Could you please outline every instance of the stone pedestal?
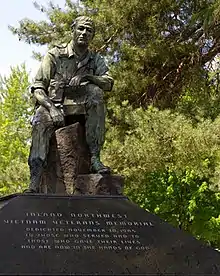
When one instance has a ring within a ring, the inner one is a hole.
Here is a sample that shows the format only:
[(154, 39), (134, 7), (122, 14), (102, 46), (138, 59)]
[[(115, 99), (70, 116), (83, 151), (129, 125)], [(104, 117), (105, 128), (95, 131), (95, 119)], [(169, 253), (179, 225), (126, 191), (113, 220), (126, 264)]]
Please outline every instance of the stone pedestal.
[(118, 175), (109, 175), (93, 174), (89, 174), (87, 175), (78, 175), (76, 179), (75, 186), (75, 190), (74, 195), (122, 195), (123, 186), (124, 184), (124, 178)]
[(117, 175), (112, 175), (90, 174), (90, 155), (86, 140), (84, 127), (77, 123), (76, 123), (57, 130), (51, 140), (47, 166), (44, 171), (41, 183), (40, 193), (50, 194), (69, 195), (122, 195), (123, 185), (124, 181), (122, 177)]
[(90, 156), (88, 147), (86, 143), (85, 134), (84, 128), (78, 123), (76, 123), (71, 125), (58, 129), (55, 133), (51, 140), (50, 149), (48, 157), (48, 163), (43, 175), (41, 183), (40, 192), (43, 193), (69, 194), (73, 194), (74, 190), (74, 184), (76, 176), (80, 174), (86, 174), (90, 173)]

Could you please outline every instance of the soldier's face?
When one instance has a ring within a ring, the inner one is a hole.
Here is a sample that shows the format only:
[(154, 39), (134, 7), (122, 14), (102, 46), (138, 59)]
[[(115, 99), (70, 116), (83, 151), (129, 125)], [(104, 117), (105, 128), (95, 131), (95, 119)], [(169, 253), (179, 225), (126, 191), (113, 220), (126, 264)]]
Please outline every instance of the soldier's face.
[(76, 43), (80, 46), (88, 46), (90, 42), (93, 38), (94, 34), (94, 31), (92, 27), (88, 22), (85, 22), (81, 21), (83, 22), (78, 22), (75, 28), (73, 35), (75, 42)]

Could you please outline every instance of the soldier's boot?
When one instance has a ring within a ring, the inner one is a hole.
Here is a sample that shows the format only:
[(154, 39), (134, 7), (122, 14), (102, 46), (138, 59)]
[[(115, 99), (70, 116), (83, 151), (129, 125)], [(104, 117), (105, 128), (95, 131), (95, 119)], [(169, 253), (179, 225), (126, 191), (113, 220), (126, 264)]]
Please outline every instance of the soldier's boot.
[(111, 171), (110, 167), (104, 165), (100, 160), (100, 155), (98, 154), (93, 154), (91, 157), (91, 172), (93, 173), (106, 174), (110, 174), (111, 172)]
[(30, 169), (30, 181), (29, 188), (24, 191), (24, 193), (39, 193), (40, 189), (40, 187), (41, 179), (43, 171), (43, 161), (41, 160), (37, 160), (37, 162), (31, 162)]

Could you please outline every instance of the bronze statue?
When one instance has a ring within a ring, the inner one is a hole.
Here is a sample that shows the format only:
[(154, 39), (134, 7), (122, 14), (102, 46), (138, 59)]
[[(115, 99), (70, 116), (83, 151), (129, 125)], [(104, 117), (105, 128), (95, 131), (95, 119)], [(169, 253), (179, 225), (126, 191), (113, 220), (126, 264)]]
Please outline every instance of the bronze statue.
[(70, 115), (80, 114), (84, 114), (85, 118), (85, 125), (86, 141), (88, 145), (91, 156), (91, 173), (110, 173), (110, 168), (102, 164), (100, 160), (100, 152), (104, 143), (105, 127), (105, 108), (103, 98), (103, 91), (111, 91), (113, 84), (113, 80), (108, 72), (108, 68), (103, 57), (99, 53), (95, 53), (88, 50), (89, 43), (91, 42), (95, 34), (95, 24), (90, 18), (83, 16), (76, 18), (72, 25), (72, 29), (73, 39), (69, 44), (55, 47), (47, 52), (43, 60), (38, 71), (33, 84), (31, 90), (36, 101), (35, 113), (32, 120), (32, 142), (28, 162), (30, 169), (30, 184), (29, 188), (26, 192), (38, 193), (42, 174), (47, 161), (47, 157), (49, 150), (49, 142), (54, 132), (59, 128), (65, 126), (65, 118)]

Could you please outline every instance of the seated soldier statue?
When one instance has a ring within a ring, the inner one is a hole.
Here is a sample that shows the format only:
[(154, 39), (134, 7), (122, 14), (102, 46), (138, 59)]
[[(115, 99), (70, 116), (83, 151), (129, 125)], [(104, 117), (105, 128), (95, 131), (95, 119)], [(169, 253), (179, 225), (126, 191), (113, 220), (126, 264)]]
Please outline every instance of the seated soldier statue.
[(103, 91), (111, 91), (113, 84), (113, 80), (108, 72), (108, 68), (103, 57), (98, 53), (94, 53), (88, 49), (89, 44), (92, 40), (95, 34), (95, 26), (93, 20), (85, 16), (81, 16), (76, 18), (72, 24), (72, 41), (68, 44), (55, 47), (47, 52), (36, 75), (35, 80), (31, 88), (31, 90), (36, 101), (35, 113), (32, 120), (32, 140), (28, 162), (30, 169), (30, 182), (29, 189), (25, 192), (38, 193), (42, 174), (47, 163), (47, 159), (51, 137), (57, 129), (66, 125), (66, 118), (73, 115), (84, 114), (85, 118), (85, 132), (86, 140), (91, 156), (91, 173), (97, 173), (106, 174), (110, 173), (110, 168), (102, 164), (100, 160), (100, 152), (104, 143), (105, 127), (105, 107), (103, 97)]

